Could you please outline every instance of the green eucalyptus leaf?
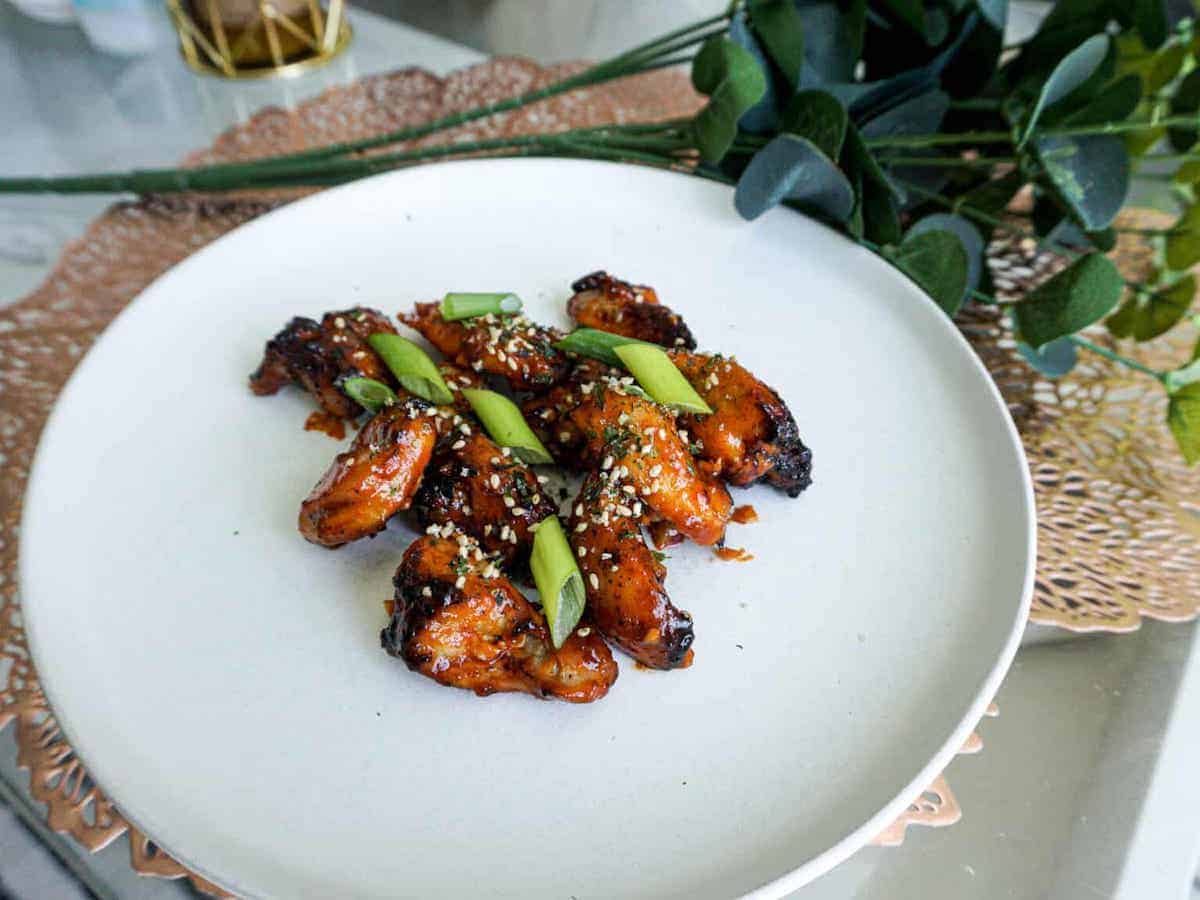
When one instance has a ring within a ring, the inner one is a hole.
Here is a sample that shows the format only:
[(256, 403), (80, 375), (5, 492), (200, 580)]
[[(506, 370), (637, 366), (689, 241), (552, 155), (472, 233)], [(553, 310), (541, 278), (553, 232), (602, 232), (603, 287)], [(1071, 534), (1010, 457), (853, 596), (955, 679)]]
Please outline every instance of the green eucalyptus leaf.
[(1096, 34), (1085, 41), (1065, 56), (1054, 68), (1042, 86), (1024, 129), (1022, 142), (1028, 139), (1045, 109), (1066, 98), (1090, 79), (1105, 61), (1110, 51), (1110, 40), (1106, 34)]
[(898, 104), (860, 125), (860, 132), (864, 138), (877, 138), (904, 135), (915, 135), (932, 134), (937, 132), (950, 106), (950, 96), (939, 90), (932, 90)]
[(1109, 84), (1090, 102), (1063, 119), (1063, 124), (1074, 126), (1096, 125), (1112, 122), (1122, 122), (1130, 118), (1139, 105), (1142, 95), (1142, 82), (1137, 74), (1128, 74)]
[(1129, 156), (1123, 141), (1109, 134), (1073, 137), (1059, 136), (1038, 138), (1035, 143), (1037, 154), (1058, 196), (1078, 219), (1086, 230), (1094, 231), (1106, 228), (1124, 203), (1129, 188), (1130, 172)]
[(1064, 337), (1051, 341), (1037, 350), (1023, 340), (1017, 340), (1017, 347), (1020, 354), (1036, 371), (1050, 378), (1059, 378), (1069, 373), (1077, 363), (1078, 353), (1076, 345), (1068, 338)]
[(846, 82), (851, 80), (861, 44), (861, 37), (855, 43), (855, 35), (851, 33), (854, 23), (842, 11), (840, 4), (834, 0), (795, 0), (796, 9), (802, 23), (804, 37), (804, 51), (806, 75), (802, 77), (802, 87), (817, 87), (829, 82)]
[(831, 160), (839, 158), (844, 141), (848, 124), (847, 114), (841, 103), (827, 92), (816, 90), (805, 90), (796, 94), (789, 103), (780, 120), (780, 130), (806, 137), (819, 147)]
[(752, 220), (770, 208), (786, 200), (792, 201), (811, 213), (836, 222), (845, 222), (851, 215), (854, 203), (854, 193), (845, 175), (812, 141), (796, 135), (782, 134), (773, 139), (753, 157), (740, 178), (735, 191), (735, 207), (744, 218)]
[(958, 236), (954, 232), (943, 230), (930, 230), (914, 234), (910, 232), (891, 254), (891, 261), (928, 294), (948, 315), (953, 316), (961, 306), (967, 289), (968, 269), (967, 252)]
[(1188, 274), (1165, 288), (1143, 297), (1130, 297), (1106, 322), (1107, 329), (1116, 337), (1125, 338), (1131, 337), (1140, 342), (1151, 340), (1170, 330), (1186, 313), (1191, 306), (1196, 292), (1195, 276)]
[(716, 163), (725, 155), (737, 134), (737, 124), (742, 115), (757, 104), (766, 91), (766, 77), (752, 53), (727, 38), (715, 37), (706, 41), (693, 62), (692, 81), (698, 92), (709, 95), (709, 103), (693, 119), (698, 149), (705, 160)]
[(1022, 338), (1036, 350), (1052, 341), (1075, 333), (1103, 318), (1116, 306), (1123, 288), (1123, 281), (1113, 262), (1101, 254), (1093, 253), (1078, 259), (1065, 269), (1038, 287), (1025, 300), (1014, 306), (1014, 317)]
[(766, 49), (769, 56), (783, 76), (792, 92), (798, 87), (804, 56), (803, 23), (792, 0), (750, 0), (748, 7), (750, 19), (755, 31)]
[(1186, 462), (1191, 466), (1200, 460), (1200, 382), (1194, 382), (1180, 388), (1171, 394), (1167, 414), (1167, 423), (1175, 439)]
[(739, 130), (752, 134), (763, 135), (776, 133), (780, 128), (778, 109), (778, 100), (775, 80), (771, 75), (771, 65), (760, 42), (751, 29), (743, 14), (738, 14), (731, 19), (727, 34), (730, 40), (747, 51), (752, 55), (764, 74), (765, 90), (760, 100), (742, 114), (737, 123)]
[(1165, 257), (1167, 265), (1173, 270), (1180, 271), (1188, 269), (1200, 261), (1200, 205), (1193, 205), (1184, 212), (1171, 228), (1165, 243)]
[(994, 28), (1002, 32), (1007, 24), (1008, 14), (1008, 0), (974, 0), (975, 6), (987, 22)]
[(841, 160), (842, 168), (851, 175), (854, 183), (858, 185), (857, 195), (857, 209), (852, 219), (861, 218), (863, 235), (879, 245), (896, 243), (900, 240), (901, 232), (896, 189), (864, 143), (857, 128), (851, 123), (847, 127)]
[(1151, 49), (1155, 49), (1162, 45), (1167, 38), (1169, 26), (1164, 0), (1134, 0), (1133, 6), (1134, 22), (1144, 44)]
[(924, 217), (913, 224), (906, 233), (909, 237), (932, 231), (949, 231), (957, 236), (965, 252), (968, 265), (966, 282), (959, 305), (966, 301), (971, 291), (979, 288), (984, 267), (984, 240), (978, 229), (970, 222), (960, 215), (947, 213), (936, 213)]
[(1187, 49), (1181, 44), (1172, 44), (1162, 49), (1154, 55), (1152, 62), (1145, 74), (1145, 90), (1148, 95), (1153, 94), (1165, 87), (1177, 77), (1187, 57)]
[(1026, 44), (1016, 62), (1015, 71), (1023, 77), (1048, 73), (1074, 48), (1090, 37), (1104, 32), (1109, 21), (1113, 18), (1114, 4), (1103, 0), (1058, 0), (1050, 9), (1035, 34)]
[[(1200, 109), (1200, 68), (1192, 70), (1181, 82), (1170, 102), (1169, 106), (1171, 117), (1195, 116)], [(1187, 151), (1197, 142), (1198, 133), (1196, 129), (1183, 126), (1175, 126), (1168, 129), (1167, 134), (1171, 147), (1180, 152)]]

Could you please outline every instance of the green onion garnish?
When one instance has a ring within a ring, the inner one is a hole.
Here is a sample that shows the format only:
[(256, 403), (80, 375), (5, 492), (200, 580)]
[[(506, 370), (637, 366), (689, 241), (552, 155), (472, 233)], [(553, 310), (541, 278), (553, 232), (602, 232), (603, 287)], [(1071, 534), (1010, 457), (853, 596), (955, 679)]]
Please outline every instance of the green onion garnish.
[(712, 410), (674, 364), (663, 348), (655, 345), (642, 343), (621, 345), (614, 348), (614, 352), (639, 383), (654, 400), (679, 411), (694, 413), (711, 414)]
[(355, 376), (343, 379), (340, 383), (341, 390), (349, 397), (370, 412), (375, 413), (384, 407), (392, 405), (398, 402), (398, 398), (391, 388), (384, 384), (373, 379)]
[(382, 359), (401, 385), (412, 393), (426, 400), (439, 404), (451, 404), (454, 398), (437, 367), (424, 351), (414, 343), (398, 335), (389, 333), (376, 333), (368, 336), (368, 343)]
[(440, 308), (444, 320), (452, 321), (492, 314), (498, 315), (516, 313), (522, 309), (522, 300), (514, 293), (446, 293)]
[(621, 366), (622, 362), (617, 356), (614, 351), (617, 346), (648, 343), (640, 340), (590, 328), (578, 328), (554, 345), (556, 349), (599, 360), (613, 366)]
[(505, 396), (490, 390), (463, 388), (463, 393), (493, 440), (502, 446), (511, 448), (514, 454), (526, 463), (535, 464), (548, 464), (554, 461), (546, 448), (528, 426), (519, 408)]
[(561, 647), (581, 618), (586, 600), (586, 594), (581, 574), (557, 516), (551, 515), (536, 525), (530, 560), (530, 568), (540, 595), (552, 642), (556, 649)]

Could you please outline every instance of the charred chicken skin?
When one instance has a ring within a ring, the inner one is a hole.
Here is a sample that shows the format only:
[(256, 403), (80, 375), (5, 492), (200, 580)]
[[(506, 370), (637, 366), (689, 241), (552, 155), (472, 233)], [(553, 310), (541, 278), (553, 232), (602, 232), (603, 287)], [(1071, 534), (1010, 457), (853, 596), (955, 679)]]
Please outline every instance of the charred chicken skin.
[(569, 537), (584, 579), (588, 606), (595, 626), (613, 643), (645, 666), (659, 669), (684, 668), (692, 663), (693, 623), (689, 614), (672, 605), (663, 584), (666, 572), (643, 539), (639, 521), (628, 504), (629, 497), (613, 474), (621, 470), (611, 469), (606, 472), (593, 472), (586, 478), (572, 512)]
[(621, 380), (603, 379), (580, 386), (584, 399), (568, 413), (569, 420), (584, 438), (580, 459), (606, 473), (616, 469), (621, 488), (635, 517), (640, 518), (645, 507), (653, 518), (663, 519), (683, 535), (704, 546), (720, 543), (733, 508), (727, 489), (715, 477), (698, 469), (671, 416), (661, 405), (626, 392)]
[(348, 542), (380, 533), (394, 514), (409, 507), (439, 438), (434, 416), (426, 415), (426, 410), (435, 409), (412, 398), (401, 403), (382, 409), (361, 429), (347, 451), (339, 454), (302, 504), (299, 517), (299, 530), (308, 541), (328, 547), (336, 547)]
[(540, 698), (587, 704), (603, 697), (617, 677), (617, 666), (601, 635), (585, 626), (574, 631), (557, 651), (553, 647), (543, 615), (508, 580), (470, 537), (461, 533), (439, 534), (422, 536), (408, 548), (394, 577), (395, 606), (392, 618), (382, 632), (380, 641), (387, 652), (404, 660), (408, 667), (444, 685), (472, 690), (481, 697), (500, 692), (524, 692)]
[(568, 313), (578, 325), (655, 343), (669, 347), (696, 348), (696, 342), (681, 316), (659, 302), (656, 292), (648, 286), (631, 284), (616, 278), (603, 271), (597, 271), (575, 281), (571, 287), (575, 293), (568, 303)]
[(440, 446), (415, 498), (414, 507), (421, 525), (451, 525), (479, 541), (486, 553), (493, 554), (506, 569), (515, 561), (527, 557), (532, 541), (531, 527), (556, 512), (556, 506), (548, 494), (544, 494), (534, 471), (505, 448), (500, 447), (478, 430), (469, 436), (460, 436), (451, 443)]
[(778, 394), (735, 361), (721, 356), (672, 350), (669, 355), (687, 379), (713, 410), (711, 415), (682, 415), (678, 422), (693, 444), (700, 468), (735, 486), (744, 487), (764, 480), (795, 498), (811, 483), (811, 452), (802, 442), (793, 416)]
[(360, 406), (340, 391), (339, 382), (346, 377), (363, 376), (391, 385), (393, 378), (382, 361), (367, 343), (367, 336), (378, 332), (395, 333), (395, 329), (385, 315), (372, 309), (354, 308), (343, 311), (327, 313), (319, 323), (309, 318), (295, 317), (267, 343), (262, 363), (250, 377), (251, 390), (258, 395), (273, 395), (286, 385), (294, 382), (307, 390), (327, 413), (339, 418), (349, 419), (357, 417), (362, 411)]
[(505, 378), (513, 390), (544, 391), (565, 376), (569, 365), (566, 356), (552, 346), (562, 336), (555, 331), (535, 324), (523, 316), (497, 316), (491, 314), (461, 321), (446, 321), (442, 316), (439, 303), (417, 303), (412, 313), (401, 313), (402, 322), (419, 332), (456, 365)]

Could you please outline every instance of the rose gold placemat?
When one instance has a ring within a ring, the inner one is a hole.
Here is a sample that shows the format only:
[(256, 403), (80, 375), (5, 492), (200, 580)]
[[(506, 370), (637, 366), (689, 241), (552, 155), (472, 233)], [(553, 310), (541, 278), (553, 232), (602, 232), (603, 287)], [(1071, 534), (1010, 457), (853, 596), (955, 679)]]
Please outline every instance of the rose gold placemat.
[[(0, 313), (0, 664), (8, 667), (0, 692), (0, 728), (15, 720), (20, 764), (31, 772), (31, 794), (48, 807), (49, 824), (96, 851), (130, 830), (132, 865), (140, 873), (171, 878), (189, 877), (200, 890), (218, 894), (217, 888), (192, 875), (129, 826), (91, 782), (59, 732), (37, 683), (22, 631), (15, 583), (16, 533), (29, 462), (50, 406), (75, 364), (115, 314), (160, 273), (220, 235), (297, 195), (295, 191), (153, 198), (112, 207), (67, 249), (43, 287)], [(1033, 618), (1078, 629), (1135, 627), (1140, 615), (1184, 619), (1197, 613), (1197, 534), (1180, 512), (1182, 496), (1199, 497), (1196, 479), (1177, 467), (1151, 471), (1145, 460), (1176, 461), (1161, 424), (1161, 404), (1136, 382), (1091, 360), (1070, 378), (1053, 384), (1034, 380), (996, 316), (983, 311), (961, 323), (997, 379), (1022, 429), (1037, 481), (1043, 551)], [(543, 68), (522, 59), (499, 59), (440, 78), (417, 68), (366, 78), (316, 97), (292, 111), (269, 109), (222, 135), (211, 148), (192, 155), (191, 163), (243, 159), (389, 131), (540, 87), (578, 68), (576, 64)], [(701, 103), (681, 72), (661, 71), (569, 94), (423, 140), (432, 143), (689, 115)], [(897, 845), (909, 824), (951, 825), (961, 814), (949, 786), (939, 777), (875, 843)], [(1025, 247), (995, 247), (992, 263), (1026, 269)], [(1143, 555), (1127, 566), (1120, 556), (1135, 531), (1141, 541), (1132, 548)], [(975, 734), (961, 752), (976, 752), (983, 746)]]

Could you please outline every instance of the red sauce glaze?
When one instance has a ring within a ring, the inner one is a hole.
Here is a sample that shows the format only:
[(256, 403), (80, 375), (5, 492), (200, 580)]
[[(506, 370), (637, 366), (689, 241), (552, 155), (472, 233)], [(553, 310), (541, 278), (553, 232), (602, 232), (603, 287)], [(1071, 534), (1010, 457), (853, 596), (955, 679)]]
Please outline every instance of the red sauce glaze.
[(729, 561), (747, 562), (754, 559), (753, 555), (744, 550), (739, 548), (721, 547), (714, 550), (715, 555), (722, 560)]
[(759, 517), (755, 508), (748, 504), (735, 507), (731, 515), (731, 520), (739, 524), (750, 524), (758, 521)]
[(337, 440), (343, 439), (346, 433), (344, 420), (323, 410), (316, 410), (309, 415), (304, 426), (305, 431), (316, 431), (321, 432)]

